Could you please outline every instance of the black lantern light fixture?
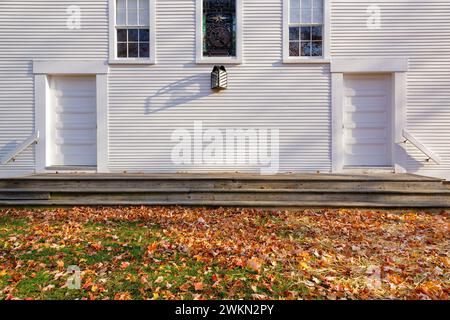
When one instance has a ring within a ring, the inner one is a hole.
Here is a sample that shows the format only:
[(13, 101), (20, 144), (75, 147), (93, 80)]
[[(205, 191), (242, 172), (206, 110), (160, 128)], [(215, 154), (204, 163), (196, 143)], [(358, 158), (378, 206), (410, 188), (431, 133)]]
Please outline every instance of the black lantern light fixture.
[(211, 89), (216, 90), (220, 90), (227, 89), (228, 80), (227, 77), (227, 72), (225, 67), (223, 66), (214, 66), (213, 70), (211, 73)]

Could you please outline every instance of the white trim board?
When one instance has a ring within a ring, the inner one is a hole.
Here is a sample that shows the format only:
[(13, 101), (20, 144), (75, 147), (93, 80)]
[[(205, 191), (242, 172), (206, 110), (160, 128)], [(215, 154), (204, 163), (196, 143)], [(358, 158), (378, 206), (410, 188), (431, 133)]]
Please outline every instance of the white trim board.
[(196, 64), (241, 64), (243, 61), (243, 9), (242, 0), (236, 0), (236, 57), (203, 57), (203, 30), (202, 26), (203, 16), (203, 0), (196, 0)]
[(392, 80), (391, 98), (392, 100), (392, 130), (393, 134), (392, 153), (392, 162), (396, 173), (406, 173), (406, 152), (403, 145), (398, 143), (402, 138), (403, 130), (406, 126), (407, 81), (406, 73), (408, 70), (408, 59), (400, 57), (392, 58), (372, 58), (348, 57), (346, 58), (333, 58), (330, 66), (331, 76), (332, 98), (332, 173), (341, 173), (344, 171), (343, 148), (343, 141), (342, 132), (343, 128), (344, 80), (344, 75), (355, 73), (359, 74), (382, 73), (386, 73), (391, 74)]
[(54, 172), (54, 170), (47, 170), (47, 164), (50, 163), (50, 152), (47, 139), (50, 134), (51, 125), (49, 122), (48, 112), (50, 99), (49, 76), (54, 75), (96, 75), (97, 125), (97, 173), (108, 173), (108, 78), (107, 74), (109, 69), (106, 61), (75, 61), (71, 60), (69, 64), (67, 61), (33, 61), (33, 71), (35, 74), (35, 129), (40, 132), (40, 143), (36, 145), (35, 154), (36, 173), (45, 173)]
[(402, 72), (408, 72), (408, 58), (366, 58), (354, 57), (352, 58), (333, 58), (330, 69), (332, 73), (342, 72), (343, 73), (379, 73)]
[(106, 61), (96, 60), (88, 60), (84, 61), (80, 60), (33, 60), (33, 74), (51, 74), (55, 75), (60, 74), (82, 75), (97, 74), (107, 74), (109, 69)]

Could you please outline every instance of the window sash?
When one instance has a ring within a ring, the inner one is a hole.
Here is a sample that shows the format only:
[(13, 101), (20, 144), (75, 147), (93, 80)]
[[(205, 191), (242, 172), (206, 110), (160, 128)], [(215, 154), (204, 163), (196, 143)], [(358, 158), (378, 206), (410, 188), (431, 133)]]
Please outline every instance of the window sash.
[[(116, 13), (115, 26), (120, 28), (129, 27), (150, 27), (150, 0), (116, 0)], [(130, 17), (136, 20), (130, 21)]]

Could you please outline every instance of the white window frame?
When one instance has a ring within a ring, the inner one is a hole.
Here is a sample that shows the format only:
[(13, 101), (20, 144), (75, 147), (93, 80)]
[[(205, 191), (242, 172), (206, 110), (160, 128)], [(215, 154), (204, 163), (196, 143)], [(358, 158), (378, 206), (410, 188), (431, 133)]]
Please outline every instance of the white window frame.
[(320, 57), (310, 57), (306, 56), (292, 57), (289, 54), (289, 32), (290, 0), (283, 0), (283, 63), (330, 63), (330, 38), (329, 34), (330, 26), (330, 0), (323, 0), (323, 10), (324, 8), (323, 17), (323, 55)]
[(156, 16), (155, 11), (155, 0), (149, 0), (149, 38), (150, 36), (149, 43), (149, 58), (121, 58), (117, 57), (117, 39), (116, 16), (116, 0), (109, 0), (109, 64), (156, 64), (156, 27), (155, 20)]
[(243, 37), (242, 32), (243, 25), (242, 13), (243, 9), (242, 4), (242, 0), (236, 0), (236, 57), (203, 57), (203, 30), (202, 26), (203, 16), (203, 0), (196, 0), (196, 64), (242, 64), (242, 48), (243, 46), (242, 41)]

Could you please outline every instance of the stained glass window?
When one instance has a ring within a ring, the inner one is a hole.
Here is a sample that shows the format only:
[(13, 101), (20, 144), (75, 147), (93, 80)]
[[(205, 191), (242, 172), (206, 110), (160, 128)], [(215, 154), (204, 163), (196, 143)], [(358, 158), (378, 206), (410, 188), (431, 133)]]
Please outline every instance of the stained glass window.
[(203, 56), (208, 57), (232, 57), (236, 56), (236, 0), (203, 0)]
[(117, 54), (117, 58), (150, 58), (150, 53), (149, 36), (150, 32), (149, 21), (149, 0), (117, 0), (116, 5)]
[(289, 56), (294, 57), (319, 57), (323, 56), (323, 31), (324, 23), (323, 14), (324, 10), (323, 5), (323, 0), (289, 0)]

